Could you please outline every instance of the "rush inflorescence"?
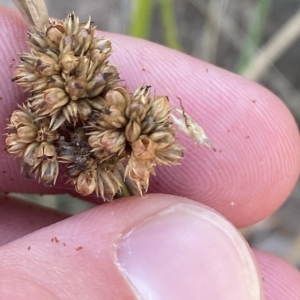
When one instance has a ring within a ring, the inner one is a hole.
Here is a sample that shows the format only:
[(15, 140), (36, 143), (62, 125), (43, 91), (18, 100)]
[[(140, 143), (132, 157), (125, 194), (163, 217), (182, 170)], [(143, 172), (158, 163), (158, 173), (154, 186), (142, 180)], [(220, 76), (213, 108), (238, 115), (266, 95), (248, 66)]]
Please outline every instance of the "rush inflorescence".
[(74, 185), (76, 191), (84, 196), (94, 193), (106, 199), (111, 199), (121, 191), (124, 182), (129, 181), (135, 185), (141, 195), (147, 192), (150, 176), (155, 173), (155, 165), (177, 165), (183, 156), (183, 148), (176, 143), (175, 131), (171, 118), (171, 107), (167, 97), (152, 94), (150, 86), (140, 85), (135, 92), (130, 93), (125, 86), (121, 86), (117, 68), (109, 63), (112, 48), (109, 39), (95, 37), (95, 27), (91, 21), (80, 23), (78, 18), (72, 13), (63, 21), (49, 21), (40, 29), (29, 32), (28, 42), (31, 52), (21, 54), (13, 81), (30, 93), (30, 97), (12, 113), (7, 129), (6, 150), (22, 158), (22, 169), (47, 184), (54, 184), (59, 174), (66, 175), (69, 183)]

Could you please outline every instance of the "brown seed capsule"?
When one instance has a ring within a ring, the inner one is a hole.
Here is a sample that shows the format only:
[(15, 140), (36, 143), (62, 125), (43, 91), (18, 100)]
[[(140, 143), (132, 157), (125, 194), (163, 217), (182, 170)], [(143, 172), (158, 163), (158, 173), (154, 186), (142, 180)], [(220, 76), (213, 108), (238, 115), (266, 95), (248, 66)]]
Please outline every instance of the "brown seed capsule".
[(54, 59), (47, 55), (43, 54), (39, 56), (31, 55), (33, 54), (23, 53), (20, 57), (21, 60), (24, 64), (24, 68), (28, 73), (33, 72), (42, 76), (50, 76), (55, 74), (59, 72), (60, 71), (60, 67), (55, 59)]
[(78, 66), (79, 62), (79, 58), (75, 56), (74, 56), (72, 52), (65, 54), (60, 58), (60, 63), (62, 67), (63, 71), (63, 73), (68, 74), (69, 74)]
[(120, 153), (124, 150), (126, 143), (125, 145), (126, 140), (124, 134), (121, 132), (113, 130), (108, 130), (99, 135), (91, 135), (88, 140), (90, 146), (96, 151), (104, 151), (108, 153)]
[(23, 143), (30, 143), (34, 141), (36, 139), (37, 135), (37, 127), (33, 124), (27, 123), (26, 125), (24, 124), (20, 124), (16, 127), (17, 131), (17, 134), (19, 138), (19, 141)]
[(10, 134), (9, 134), (5, 141), (6, 145), (6, 151), (10, 153), (18, 155), (22, 155), (28, 144), (20, 142), (19, 139), (18, 135), (16, 133), (12, 133)]
[(59, 46), (62, 38), (64, 34), (65, 29), (63, 25), (55, 21), (54, 21), (48, 29), (47, 28), (46, 35), (46, 40), (48, 44), (56, 49), (59, 49)]
[(92, 109), (90, 105), (87, 101), (83, 100), (79, 100), (75, 103), (77, 103), (78, 109), (78, 115), (80, 120), (83, 121), (88, 121), (88, 118), (92, 112)]
[(95, 168), (91, 168), (90, 170), (87, 170), (81, 173), (75, 181), (75, 188), (77, 192), (84, 196), (92, 194), (97, 188), (97, 172)]
[(152, 172), (153, 175), (154, 171), (153, 166), (154, 165), (152, 161), (147, 159), (138, 159), (131, 155), (125, 170), (125, 176), (127, 176), (136, 183), (136, 184), (141, 195), (147, 192), (149, 184), (149, 179)]
[(166, 121), (167, 118), (169, 118), (171, 109), (169, 101), (167, 97), (165, 96), (155, 96), (151, 104), (151, 110), (150, 114), (152, 115), (156, 122), (156, 123), (160, 123)]
[(86, 96), (87, 96), (86, 87), (87, 89), (87, 84), (83, 77), (73, 77), (69, 79), (66, 84), (66, 91), (69, 95), (72, 101), (73, 100), (77, 100)]
[(97, 177), (98, 183), (96, 191), (97, 195), (99, 195), (100, 194), (103, 199), (108, 200), (112, 200), (115, 195), (119, 190), (121, 186), (121, 184), (116, 176), (113, 171), (107, 168), (99, 166), (97, 170)]
[(68, 103), (69, 99), (68, 95), (62, 89), (58, 88), (52, 88), (44, 91), (44, 96), (43, 98), (45, 106), (41, 109), (44, 110), (49, 111), (49, 113), (50, 115), (58, 109), (62, 107), (66, 104)]
[(33, 123), (33, 119), (31, 115), (23, 110), (17, 110), (13, 112), (10, 119), (11, 124), (16, 127), (21, 124), (28, 123)]
[(11, 80), (13, 81), (24, 88), (25, 91), (28, 91), (34, 89), (37, 80), (38, 81), (40, 79), (40, 75), (32, 73), (28, 73), (28, 71), (23, 67), (25, 66), (21, 65), (19, 66), (18, 66), (15, 73), (15, 77)]
[(139, 159), (154, 159), (155, 157), (155, 153), (157, 146), (157, 144), (151, 140), (151, 139), (146, 136), (141, 136), (137, 141), (132, 144), (132, 152), (135, 157)]
[(55, 59), (54, 59), (47, 55), (41, 55), (37, 61), (36, 65), (35, 72), (37, 72), (42, 76), (47, 76), (45, 77), (51, 76), (60, 72), (61, 68)]
[(37, 158), (36, 153), (38, 148), (40, 144), (38, 142), (34, 142), (34, 143), (29, 144), (26, 149), (24, 153), (24, 157), (23, 159), (24, 163), (26, 163), (29, 167), (30, 165), (31, 170), (39, 164), (40, 162)]
[(119, 87), (115, 87), (115, 88), (107, 92), (107, 93), (105, 96), (105, 100), (108, 106), (118, 106), (120, 110), (125, 112), (127, 106), (129, 105), (130, 101), (130, 96), (128, 92), (125, 88)]
[(126, 139), (131, 143), (135, 142), (139, 137), (141, 133), (141, 126), (140, 122), (137, 121), (133, 119), (134, 120), (130, 120), (130, 121), (126, 127), (125, 131)]
[(55, 184), (59, 171), (59, 168), (58, 163), (55, 158), (54, 160), (47, 160), (42, 162), (40, 168), (39, 172), (38, 174), (43, 182), (47, 183), (51, 183), (53, 182)]
[(46, 142), (42, 142), (37, 149), (36, 154), (37, 159), (44, 160), (51, 160), (56, 157), (56, 151), (54, 146)]
[(180, 161), (183, 157), (183, 148), (180, 146), (176, 144), (173, 144), (168, 150), (162, 151), (157, 150), (156, 152), (156, 156), (155, 161), (160, 164), (172, 165), (176, 165), (180, 163)]
[(58, 132), (54, 130), (50, 130), (49, 125), (49, 121), (50, 120), (46, 119), (40, 124), (40, 128), (37, 132), (36, 141), (41, 142), (48, 142), (50, 143), (58, 139), (59, 137), (59, 136)]
[(166, 150), (170, 148), (175, 142), (175, 136), (173, 131), (171, 130), (167, 131), (160, 131), (152, 133), (149, 137), (149, 138), (157, 144), (157, 149), (160, 150)]

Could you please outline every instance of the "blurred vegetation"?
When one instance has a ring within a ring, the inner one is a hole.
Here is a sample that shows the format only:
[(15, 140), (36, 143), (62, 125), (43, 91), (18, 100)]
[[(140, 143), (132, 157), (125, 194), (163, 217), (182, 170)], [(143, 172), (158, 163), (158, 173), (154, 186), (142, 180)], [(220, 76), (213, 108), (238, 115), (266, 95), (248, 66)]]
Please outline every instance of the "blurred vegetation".
[(153, 4), (153, 0), (136, 0), (135, 4), (132, 8), (131, 16), (130, 18), (129, 35), (134, 36), (139, 38), (148, 39), (150, 31), (152, 16), (153, 9), (152, 8)]
[(269, 12), (272, 5), (272, 0), (257, 0), (257, 1), (252, 12), (252, 17), (250, 20), (249, 28), (247, 33), (245, 37), (245, 41), (244, 46), (240, 54), (239, 59), (237, 63), (236, 72), (241, 73), (249, 63), (252, 57), (256, 52), (259, 48), (268, 17)]
[[(134, 6), (133, 4), (130, 18), (129, 35), (145, 39), (150, 39), (150, 32), (152, 20), (152, 16), (153, 8), (154, 1), (150, 0), (136, 0)], [(181, 49), (180, 43), (177, 34), (176, 23), (173, 6), (173, 0), (160, 0), (159, 5), (160, 15), (163, 26), (164, 37), (166, 46), (179, 50)]]

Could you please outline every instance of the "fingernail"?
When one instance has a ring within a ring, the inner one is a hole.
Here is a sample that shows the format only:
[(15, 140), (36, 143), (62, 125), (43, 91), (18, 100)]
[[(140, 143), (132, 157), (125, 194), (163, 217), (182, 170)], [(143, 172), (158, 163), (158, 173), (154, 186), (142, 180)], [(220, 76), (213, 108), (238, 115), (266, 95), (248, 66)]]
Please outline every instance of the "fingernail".
[(205, 299), (209, 300), (216, 299), (248, 299), (262, 299), (260, 277), (251, 253), (247, 244), (236, 229), (225, 219), (213, 211), (203, 207), (186, 204), (177, 204), (145, 220), (140, 224), (122, 236), (118, 243), (117, 258), (119, 267), (139, 298), (152, 300), (161, 299), (190, 299)]

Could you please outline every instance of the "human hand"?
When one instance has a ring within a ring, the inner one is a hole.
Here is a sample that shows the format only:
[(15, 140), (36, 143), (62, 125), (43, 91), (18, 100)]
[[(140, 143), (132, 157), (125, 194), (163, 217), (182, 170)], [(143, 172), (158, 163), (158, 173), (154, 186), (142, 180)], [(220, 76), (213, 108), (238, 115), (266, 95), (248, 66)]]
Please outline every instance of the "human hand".
[[(0, 202), (0, 265), (0, 299), (6, 299), (108, 299), (134, 299), (136, 294), (127, 282), (126, 277), (132, 281), (139, 292), (147, 292), (155, 299), (234, 299), (260, 299), (258, 294), (250, 295), (250, 291), (258, 291), (257, 273), (250, 252), (234, 228), (220, 217), (201, 205), (203, 203), (223, 215), (237, 227), (247, 226), (265, 218), (276, 210), (288, 196), (298, 178), (300, 166), (300, 146), (299, 133), (291, 115), (284, 105), (272, 94), (258, 85), (225, 71), (177, 52), (146, 42), (122, 36), (107, 34), (112, 40), (114, 51), (111, 61), (117, 65), (130, 90), (134, 89), (142, 83), (152, 84), (158, 94), (168, 93), (159, 83), (165, 84), (174, 94), (182, 99), (186, 110), (202, 125), (217, 151), (197, 146), (183, 136), (178, 137), (187, 150), (181, 166), (160, 168), (156, 177), (151, 178), (151, 192), (168, 193), (180, 196), (160, 195), (147, 195), (142, 199), (134, 197), (105, 204), (81, 214), (69, 218), (49, 210), (28, 205), (3, 196)], [(9, 115), (24, 98), (21, 89), (10, 82), (17, 53), (26, 50), (25, 40), (26, 28), (19, 14), (3, 7), (0, 11), (1, 66), (0, 95), (1, 115), (0, 128), (4, 129)], [(300, 276), (297, 270), (280, 259), (266, 253), (254, 251), (263, 280), (266, 299), (300, 299)], [(20, 173), (20, 164), (0, 148), (1, 174), (0, 190), (8, 192), (47, 193), (62, 193), (70, 190), (61, 180), (56, 188), (47, 188)], [(176, 99), (170, 95), (172, 103), (176, 106)], [(5, 136), (1, 136), (3, 146)], [(121, 271), (120, 264), (127, 273)], [(149, 70), (152, 76), (143, 70)]]

